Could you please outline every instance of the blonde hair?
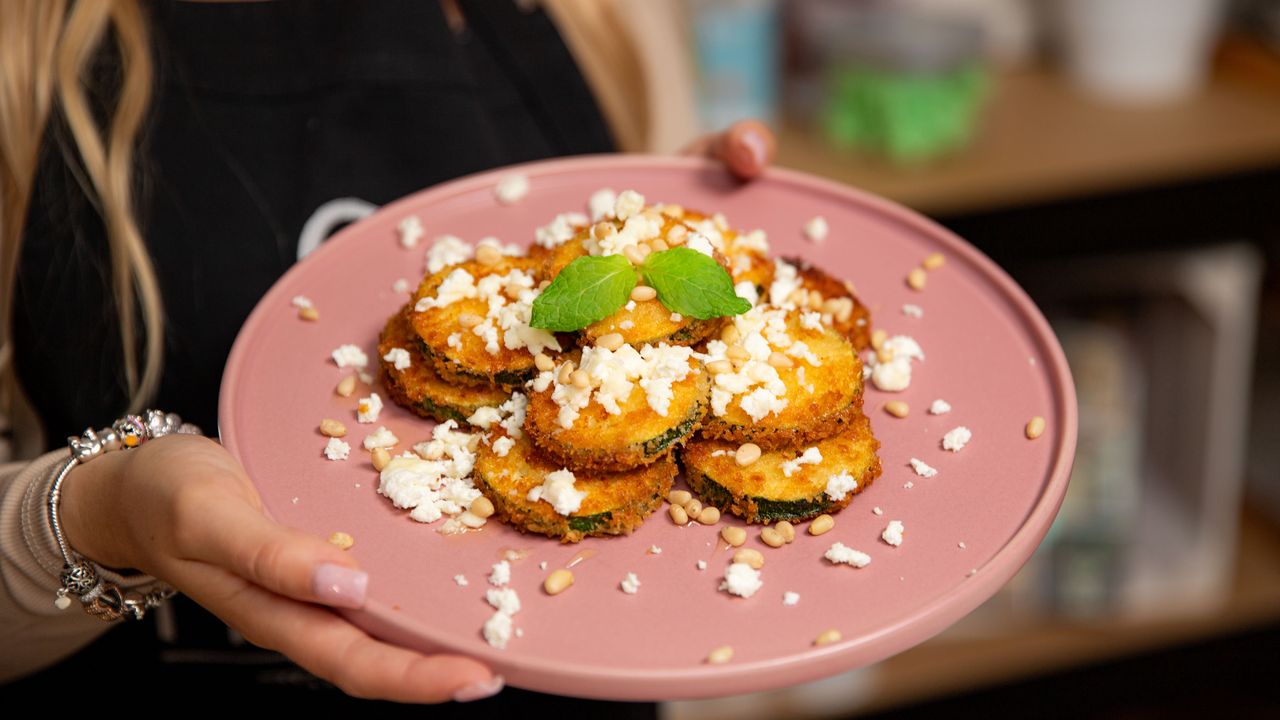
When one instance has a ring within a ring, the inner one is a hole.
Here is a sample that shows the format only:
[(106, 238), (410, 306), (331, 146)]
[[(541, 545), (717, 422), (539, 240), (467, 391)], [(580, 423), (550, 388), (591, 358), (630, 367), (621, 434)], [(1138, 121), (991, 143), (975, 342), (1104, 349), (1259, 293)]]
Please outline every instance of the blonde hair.
[[(152, 82), (151, 56), (143, 14), (137, 0), (89, 0), (70, 4), (65, 0), (4, 0), (0, 7), (0, 283), (0, 413), (15, 417), (22, 402), (14, 373), (13, 327), (14, 295), (23, 234), (46, 128), (56, 112), (70, 130), (78, 157), (66, 158), (104, 221), (130, 408), (137, 411), (155, 392), (160, 376), (164, 334), (160, 295), (155, 273), (134, 217), (131, 168), (135, 141), (147, 110)], [(109, 36), (120, 58), (120, 89), (107, 125), (99, 128), (86, 97), (87, 72), (96, 53)], [(138, 356), (138, 307), (141, 311), (145, 343), (141, 360)]]

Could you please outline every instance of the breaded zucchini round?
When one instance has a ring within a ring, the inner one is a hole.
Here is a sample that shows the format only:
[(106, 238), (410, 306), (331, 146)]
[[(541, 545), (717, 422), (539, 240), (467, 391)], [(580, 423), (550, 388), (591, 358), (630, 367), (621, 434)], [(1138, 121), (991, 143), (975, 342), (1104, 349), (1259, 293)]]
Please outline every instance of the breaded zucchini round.
[(703, 320), (678, 316), (656, 299), (635, 303), (630, 310), (625, 306), (612, 315), (581, 330), (580, 341), (585, 346), (593, 345), (600, 337), (613, 333), (619, 333), (627, 344), (636, 345), (666, 343), (672, 345), (693, 345), (715, 334), (723, 326), (724, 318), (712, 318)]
[[(563, 366), (559, 365), (540, 391), (536, 380), (530, 391), (524, 429), (541, 451), (553, 459), (571, 468), (592, 468), (610, 471), (622, 470), (654, 462), (667, 455), (670, 449), (683, 443), (700, 425), (707, 410), (709, 390), (709, 377), (699, 362), (690, 356), (688, 374), (682, 379), (671, 384), (671, 396), (666, 414), (662, 416), (650, 406), (645, 388), (636, 380), (627, 398), (617, 402), (618, 414), (610, 414), (598, 399), (599, 385), (591, 389), (578, 389), (571, 384), (561, 385), (555, 377)], [(560, 423), (562, 410), (556, 397), (591, 397), (568, 428)], [(590, 372), (590, 354), (596, 350), (589, 348), (584, 353), (583, 372)], [(624, 346), (618, 352), (635, 354), (634, 348)]]
[(543, 500), (529, 501), (529, 491), (542, 485), (548, 473), (560, 471), (564, 466), (540, 454), (526, 437), (513, 442), (504, 456), (500, 456), (494, 446), (506, 435), (496, 430), (478, 447), (473, 476), (477, 488), (493, 502), (497, 517), (524, 532), (539, 533), (568, 542), (579, 542), (584, 536), (628, 535), (660, 506), (669, 492), (677, 472), (676, 464), (668, 457), (626, 472), (574, 471), (574, 489), (587, 493), (579, 509), (566, 516), (558, 513), (551, 504)]
[[(815, 304), (812, 298), (807, 305), (812, 309), (823, 311), (823, 322), (848, 338), (858, 352), (870, 347), (871, 322), (869, 310), (855, 294), (851, 283), (839, 280), (805, 260), (797, 258), (785, 258), (786, 262), (796, 266), (802, 289), (811, 294), (816, 291), (820, 297)], [(822, 304), (830, 300), (848, 300), (844, 307), (833, 313), (822, 310)]]
[(748, 372), (749, 368), (730, 374), (713, 376), (712, 409), (703, 422), (702, 435), (738, 443), (753, 442), (765, 449), (787, 447), (828, 437), (842, 431), (861, 409), (863, 394), (862, 362), (844, 336), (826, 327), (816, 330), (800, 325), (797, 312), (788, 313), (787, 330), (792, 340), (803, 342), (822, 365), (815, 366), (803, 358), (788, 356), (793, 363), (791, 367), (775, 368), (779, 379), (785, 387), (786, 407), (754, 419), (742, 405), (750, 394), (736, 394), (724, 403), (725, 388), (731, 388), (735, 377)]
[[(680, 452), (688, 484), (706, 504), (737, 515), (751, 523), (767, 523), (783, 520), (801, 520), (843, 509), (881, 473), (877, 451), (880, 443), (873, 437), (867, 417), (859, 411), (841, 433), (813, 444), (765, 452), (748, 467), (740, 467), (735, 458), (736, 444), (722, 441), (694, 439)], [(813, 447), (822, 457), (817, 464), (795, 462)]]
[[(410, 303), (389, 318), (380, 337), (378, 352), (383, 383), (393, 401), (421, 416), (443, 421), (454, 419), (463, 424), (480, 407), (500, 405), (510, 397), (510, 392), (492, 386), (474, 387), (445, 381), (436, 372), (431, 362), (421, 353), (418, 339), (409, 322), (412, 307)], [(396, 347), (408, 352), (410, 364), (407, 368), (397, 369), (394, 362), (384, 359)]]
[[(459, 320), (485, 320), (490, 304), (480, 297), (463, 297), (443, 305), (410, 312), (410, 321), (419, 338), (422, 352), (432, 360), (442, 379), (477, 386), (495, 384), (510, 389), (535, 375), (534, 356), (527, 348), (510, 349), (505, 346), (502, 328), (491, 321), (481, 322), (481, 328), (491, 329), (491, 337), (487, 339), (476, 333), (477, 326), (464, 327)], [(473, 261), (451, 266), (423, 279), (415, 297), (415, 304), (425, 298), (438, 298), (442, 289), (450, 290), (446, 283), (455, 272), (466, 271), (478, 286), (487, 276), (505, 276), (516, 270), (531, 277), (533, 287), (537, 284), (537, 262), (523, 257), (503, 257), (501, 261), (490, 266)], [(506, 296), (511, 303), (517, 302), (514, 290)]]

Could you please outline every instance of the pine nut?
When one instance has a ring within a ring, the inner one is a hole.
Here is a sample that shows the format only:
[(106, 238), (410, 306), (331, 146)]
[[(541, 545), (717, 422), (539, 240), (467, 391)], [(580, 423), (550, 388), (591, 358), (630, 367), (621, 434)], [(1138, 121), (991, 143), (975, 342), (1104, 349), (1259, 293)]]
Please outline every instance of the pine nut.
[(538, 289), (541, 291), (546, 289), (551, 284), (551, 280), (543, 280), (538, 284)]
[(713, 506), (707, 506), (701, 510), (697, 517), (697, 521), (703, 525), (713, 525), (719, 522), (721, 515), (719, 509)]
[(740, 547), (746, 542), (747, 534), (744, 528), (736, 526), (724, 526), (720, 533), (722, 539), (732, 547)]
[(872, 348), (878, 350), (882, 348), (888, 337), (886, 331), (882, 329), (874, 329), (870, 336), (870, 341)]
[(745, 348), (740, 345), (731, 345), (726, 351), (726, 357), (731, 360), (740, 360), (745, 361), (751, 358), (750, 353)]
[(679, 246), (684, 244), (688, 236), (688, 228), (681, 224), (677, 224), (670, 229), (666, 234), (667, 243), (671, 246)]
[(480, 518), (488, 518), (494, 514), (495, 509), (491, 501), (486, 497), (482, 495), (473, 500), (468, 511)]
[(339, 421), (330, 418), (326, 418), (321, 420), (319, 427), (321, 434), (328, 437), (342, 437), (346, 435), (346, 429), (344, 424)]
[(583, 389), (591, 387), (591, 378), (587, 372), (579, 369), (572, 372), (570, 376), (570, 380), (573, 386)]
[(799, 288), (795, 290), (788, 296), (787, 301), (793, 305), (802, 306), (806, 305), (808, 301), (808, 292), (803, 288)]
[(356, 385), (356, 378), (354, 374), (343, 378), (338, 384), (335, 389), (336, 394), (343, 397), (350, 397), (354, 392)]
[(854, 307), (853, 301), (848, 298), (842, 298), (839, 311), (835, 315), (836, 320), (842, 323), (847, 322), (851, 317)]
[(740, 548), (734, 553), (733, 560), (734, 563), (745, 563), (757, 570), (763, 567), (765, 563), (765, 558), (761, 552), (752, 548)]
[(828, 629), (817, 636), (813, 644), (817, 646), (822, 646), (838, 642), (842, 639), (841, 633), (835, 629)]
[(574, 583), (574, 576), (570, 570), (563, 568), (559, 568), (550, 573), (544, 581), (544, 590), (549, 595), (556, 595), (562, 592)]
[(500, 249), (491, 244), (481, 244), (476, 249), (475, 254), (475, 258), (481, 265), (488, 266), (496, 265), (502, 261), (502, 254)]
[(727, 345), (734, 346), (741, 341), (741, 336), (740, 332), (735, 325), (728, 325), (722, 330), (720, 339)]
[(644, 257), (640, 252), (637, 246), (628, 246), (623, 249), (622, 253), (625, 258), (634, 265), (640, 265), (644, 262)]
[(646, 285), (638, 285), (630, 292), (630, 299), (637, 302), (645, 302), (655, 299), (657, 295), (656, 289)]
[(786, 539), (779, 531), (771, 527), (767, 527), (761, 530), (760, 539), (767, 545), (774, 548), (778, 548), (786, 544)]
[(887, 413), (898, 418), (904, 418), (908, 416), (909, 412), (909, 406), (906, 402), (899, 400), (893, 400), (885, 403), (884, 408)]
[(913, 268), (908, 274), (906, 281), (909, 287), (915, 290), (920, 291), (924, 289), (926, 282), (926, 273), (924, 269), (920, 268)]
[(879, 363), (887, 363), (892, 361), (894, 357), (894, 353), (886, 348), (882, 348), (876, 351), (876, 356)]
[(1035, 439), (1041, 436), (1045, 429), (1046, 423), (1045, 419), (1040, 416), (1035, 416), (1027, 423), (1025, 432), (1028, 439)]
[(344, 532), (334, 532), (329, 538), (329, 542), (334, 545), (343, 550), (347, 550), (353, 546), (355, 541), (352, 535)]
[(683, 506), (687, 513), (689, 518), (693, 520), (697, 519), (703, 510), (703, 505), (698, 499), (692, 499)]
[(619, 333), (610, 333), (597, 338), (596, 345), (611, 351), (617, 351), (624, 343), (624, 337)]
[(668, 501), (673, 505), (685, 506), (692, 498), (691, 492), (685, 490), (674, 490), (669, 493)]
[(534, 357), (535, 367), (541, 372), (545, 372), (553, 370), (555, 366), (554, 360), (544, 353), (539, 353)]
[(823, 301), (823, 297), (819, 291), (815, 290), (809, 292), (807, 304), (812, 311), (821, 308)]
[(640, 255), (642, 263), (652, 251), (652, 249), (648, 243), (641, 242), (636, 245), (636, 248)]
[(308, 321), (314, 322), (319, 320), (319, 315), (318, 310), (314, 307), (303, 307), (305, 308), (300, 308), (298, 314), (301, 319)]
[(820, 309), (824, 313), (833, 315), (833, 316), (837, 314), (842, 306), (841, 299), (839, 298), (832, 298), (824, 301)]
[(923, 260), (922, 265), (926, 270), (935, 270), (941, 267), (945, 264), (945, 257), (942, 253), (936, 252), (929, 255)]
[(733, 368), (731, 361), (724, 359), (709, 362), (706, 367), (711, 374), (720, 374), (732, 372)]
[(598, 240), (613, 236), (617, 233), (617, 229), (612, 222), (602, 221), (592, 227), (590, 233), (592, 238)]
[(682, 206), (675, 204), (667, 204), (662, 207), (661, 214), (667, 217), (678, 219), (682, 218), (684, 214), (684, 209)]
[(729, 646), (723, 646), (714, 649), (708, 654), (706, 662), (710, 664), (724, 664), (729, 662), (733, 656), (733, 649)]
[(811, 536), (818, 536), (824, 534), (834, 528), (834, 520), (832, 516), (828, 514), (822, 514), (817, 517), (809, 524), (808, 531)]
[[(764, 384), (770, 382), (776, 374), (776, 367), (771, 364), (758, 364), (751, 366), (749, 377), (755, 381)], [(775, 368), (772, 372), (770, 368)]]
[(686, 525), (689, 521), (689, 517), (685, 508), (679, 505), (670, 505), (668, 509), (668, 513), (673, 523), (677, 525)]
[(789, 521), (782, 520), (776, 523), (774, 526), (788, 544), (794, 542), (796, 535), (794, 527)]
[(471, 313), (463, 313), (458, 316), (458, 324), (465, 329), (470, 329), (479, 325), (483, 322), (483, 318), (478, 315)]
[(388, 465), (391, 460), (390, 452), (384, 448), (374, 448), (371, 452), (371, 463), (375, 470), (381, 472)]
[(668, 244), (660, 238), (650, 241), (650, 245), (652, 252), (661, 252), (669, 249)]
[(556, 379), (560, 385), (566, 385), (570, 383), (570, 378), (575, 369), (572, 361), (567, 361), (561, 366)]
[(744, 443), (739, 447), (735, 453), (735, 460), (738, 465), (742, 467), (749, 466), (760, 458), (762, 450), (756, 443)]
[(781, 352), (775, 351), (770, 354), (768, 360), (768, 364), (776, 368), (789, 368), (794, 366), (793, 360)]
[(463, 525), (468, 528), (477, 529), (486, 525), (486, 518), (483, 518), (469, 511), (465, 511), (457, 515), (456, 519)]

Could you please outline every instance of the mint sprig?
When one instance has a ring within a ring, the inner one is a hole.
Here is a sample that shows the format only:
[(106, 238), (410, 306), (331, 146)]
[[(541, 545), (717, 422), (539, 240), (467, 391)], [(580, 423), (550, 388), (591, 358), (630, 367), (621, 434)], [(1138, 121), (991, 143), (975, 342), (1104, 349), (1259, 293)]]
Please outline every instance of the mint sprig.
[[(636, 283), (636, 268), (622, 255), (580, 257), (571, 262), (533, 302), (531, 327), (560, 332), (576, 331), (613, 314), (625, 304)], [(646, 283), (656, 290), (658, 299), (669, 309), (688, 317), (703, 319), (743, 313), (751, 308), (751, 303), (735, 294), (731, 276), (710, 257), (684, 246), (648, 254), (639, 270)]]

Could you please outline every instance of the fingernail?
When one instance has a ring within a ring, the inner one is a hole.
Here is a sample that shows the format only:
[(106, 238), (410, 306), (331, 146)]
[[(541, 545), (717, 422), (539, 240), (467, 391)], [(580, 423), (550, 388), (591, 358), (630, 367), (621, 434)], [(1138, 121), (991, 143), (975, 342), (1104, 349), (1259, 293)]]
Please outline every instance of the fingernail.
[(758, 172), (764, 169), (767, 162), (768, 151), (766, 141), (758, 132), (744, 132), (738, 138), (740, 145), (739, 155), (741, 159), (740, 164), (741, 169), (748, 172)]
[(312, 584), (314, 593), (322, 603), (336, 607), (361, 608), (365, 601), (368, 582), (368, 573), (329, 563), (317, 565), (313, 574)]
[(471, 702), (493, 696), (502, 690), (506, 682), (502, 675), (494, 675), (489, 680), (472, 683), (457, 690), (452, 696), (455, 701), (461, 703)]

